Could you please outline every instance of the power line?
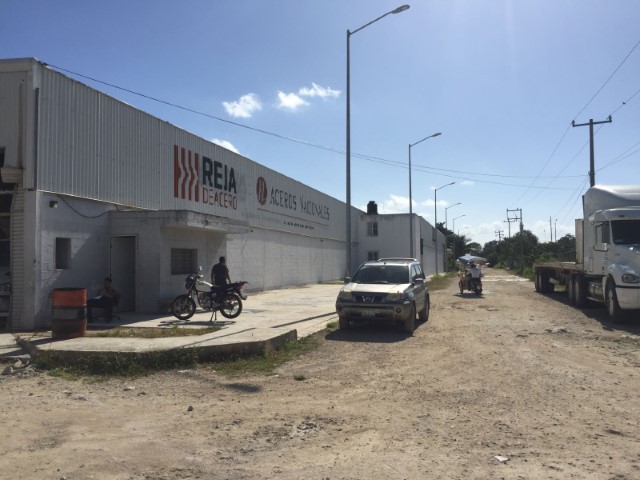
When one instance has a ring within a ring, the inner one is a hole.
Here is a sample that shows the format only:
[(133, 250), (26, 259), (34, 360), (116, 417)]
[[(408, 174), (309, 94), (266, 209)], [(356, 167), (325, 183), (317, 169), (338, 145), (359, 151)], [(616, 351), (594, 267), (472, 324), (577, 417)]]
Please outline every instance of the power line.
[(580, 111), (575, 115), (574, 115), (573, 119), (577, 118), (592, 102), (604, 88), (613, 77), (627, 60), (638, 46), (640, 43), (640, 39), (632, 48), (629, 52), (620, 63), (596, 92)]
[[(586, 109), (599, 94), (609, 82), (640, 44), (640, 40), (639, 40), (609, 76), (591, 98), (577, 114), (573, 117), (574, 119), (586, 110)], [(545, 170), (550, 161), (554, 156), (571, 128), (571, 124), (569, 124), (547, 160), (539, 171), (539, 175)], [(520, 202), (525, 196), (533, 185), (537, 181), (537, 177), (532, 183), (522, 194), (516, 202)], [(640, 91), (638, 90), (631, 96), (629, 100), (635, 97)], [(623, 106), (629, 102), (622, 102), (622, 105), (618, 107), (615, 111), (619, 110)]]

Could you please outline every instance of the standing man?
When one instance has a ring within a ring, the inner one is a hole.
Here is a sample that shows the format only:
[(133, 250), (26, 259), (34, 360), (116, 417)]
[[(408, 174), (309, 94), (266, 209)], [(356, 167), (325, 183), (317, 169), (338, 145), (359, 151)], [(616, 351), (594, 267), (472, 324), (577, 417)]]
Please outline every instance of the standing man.
[(218, 263), (213, 266), (211, 274), (211, 278), (213, 285), (219, 286), (223, 286), (232, 283), (229, 274), (229, 270), (226, 264), (226, 260), (224, 256), (221, 256)]

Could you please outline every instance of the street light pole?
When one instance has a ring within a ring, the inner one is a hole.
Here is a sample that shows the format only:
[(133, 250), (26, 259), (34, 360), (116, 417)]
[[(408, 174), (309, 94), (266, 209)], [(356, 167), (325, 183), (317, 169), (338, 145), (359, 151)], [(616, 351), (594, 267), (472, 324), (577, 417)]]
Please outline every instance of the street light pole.
[(441, 132), (437, 132), (420, 140), (419, 141), (409, 145), (409, 153), (408, 157), (409, 161), (409, 220), (410, 228), (409, 232), (410, 242), (410, 257), (413, 258), (414, 256), (414, 247), (413, 226), (412, 197), (412, 175), (411, 152), (411, 148), (416, 145), (430, 138), (436, 137), (441, 135)]
[(466, 216), (465, 214), (459, 216), (454, 218), (453, 221), (453, 226), (452, 230), (455, 234), (455, 223), (456, 219)]
[(438, 237), (437, 232), (438, 234), (437, 223), (437, 191), (451, 185), (455, 184), (455, 181), (439, 187), (434, 190), (434, 215), (435, 219), (434, 222), (435, 234), (436, 232), (435, 239), (435, 244), (436, 242), (435, 249), (435, 275), (438, 276)]
[(451, 205), (450, 206), (445, 208), (445, 230), (449, 231), (448, 230), (448, 222), (447, 217), (448, 219), (447, 212), (448, 214), (448, 209), (456, 206), (461, 204), (461, 202), (458, 202), (458, 203)]
[(351, 167), (351, 160), (350, 117), (350, 37), (354, 34), (390, 14), (396, 14), (409, 9), (409, 5), (403, 5), (379, 17), (360, 27), (352, 32), (347, 29), (347, 49), (346, 62), (347, 60), (346, 73), (346, 129), (346, 238), (347, 260), (347, 276), (351, 276), (352, 259), (351, 244), (352, 246), (351, 225), (351, 177), (350, 173)]

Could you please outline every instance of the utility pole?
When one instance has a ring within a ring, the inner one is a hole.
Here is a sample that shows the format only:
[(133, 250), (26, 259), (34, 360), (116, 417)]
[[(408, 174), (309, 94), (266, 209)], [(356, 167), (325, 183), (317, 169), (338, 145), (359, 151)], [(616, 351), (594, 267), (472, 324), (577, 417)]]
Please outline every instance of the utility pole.
[(549, 220), (550, 226), (550, 241), (553, 242), (553, 234), (552, 223), (552, 219), (551, 215)]
[(556, 243), (557, 241), (557, 219), (555, 219), (554, 228), (555, 238)]
[[(513, 222), (518, 221), (520, 222), (520, 230), (521, 240), (520, 244), (521, 248), (520, 247), (521, 253), (520, 251), (521, 263), (521, 269), (520, 273), (522, 273), (524, 266), (524, 241), (523, 230), (522, 209), (520, 208), (518, 209), (507, 209), (507, 213), (509, 225), (513, 220)], [(514, 218), (509, 217), (509, 212), (517, 212), (520, 214), (514, 214)]]
[(590, 181), (590, 185), (592, 188), (595, 184), (595, 171), (594, 148), (594, 141), (593, 126), (598, 124), (611, 123), (612, 119), (611, 114), (607, 120), (594, 122), (591, 118), (588, 123), (576, 124), (574, 119), (572, 122), (573, 127), (585, 126), (589, 125), (590, 145), (590, 169), (589, 173)]
[(507, 220), (504, 221), (504, 223), (508, 223), (508, 238), (511, 239), (511, 226), (510, 226), (512, 222), (516, 222), (518, 220), (516, 216), (516, 218), (510, 218), (509, 216), (509, 212), (512, 211), (516, 211), (507, 209)]
[(502, 239), (502, 235), (503, 237), (504, 231), (502, 230), (498, 230), (494, 232), (498, 237), (498, 238), (499, 243)]

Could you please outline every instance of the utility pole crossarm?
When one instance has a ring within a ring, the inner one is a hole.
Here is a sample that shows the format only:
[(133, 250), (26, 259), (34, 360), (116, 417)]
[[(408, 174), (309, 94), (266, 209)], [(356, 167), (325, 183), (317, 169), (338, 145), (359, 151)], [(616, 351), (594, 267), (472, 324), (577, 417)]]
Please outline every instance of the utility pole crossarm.
[(590, 168), (589, 173), (590, 181), (590, 185), (592, 188), (595, 184), (595, 169), (594, 146), (594, 137), (593, 126), (595, 125), (607, 123), (612, 123), (612, 118), (610, 114), (607, 119), (603, 121), (598, 121), (594, 122), (591, 118), (588, 123), (576, 124), (574, 119), (572, 122), (572, 127), (589, 126), (590, 148)]

